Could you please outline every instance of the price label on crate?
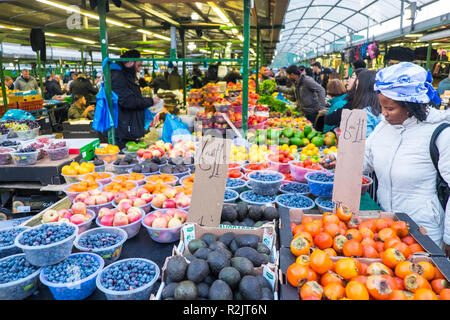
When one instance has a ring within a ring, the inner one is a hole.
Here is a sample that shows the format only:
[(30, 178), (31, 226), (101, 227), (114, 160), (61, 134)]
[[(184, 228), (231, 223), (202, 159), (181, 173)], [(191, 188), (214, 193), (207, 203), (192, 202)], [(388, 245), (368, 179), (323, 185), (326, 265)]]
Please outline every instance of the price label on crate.
[(353, 110), (343, 109), (340, 126), (341, 132), (338, 147), (338, 154), (335, 171), (333, 194), (332, 201), (338, 205), (341, 204), (348, 206), (358, 216), (359, 211), (361, 192), (365, 147), (367, 123), (367, 113), (363, 110)]
[(195, 159), (195, 176), (191, 202), (187, 221), (197, 223), (204, 226), (216, 227), (220, 225), (221, 213), (223, 204), (228, 173), (228, 168), (230, 153), (231, 140), (213, 137), (201, 137), (199, 148), (196, 150)]

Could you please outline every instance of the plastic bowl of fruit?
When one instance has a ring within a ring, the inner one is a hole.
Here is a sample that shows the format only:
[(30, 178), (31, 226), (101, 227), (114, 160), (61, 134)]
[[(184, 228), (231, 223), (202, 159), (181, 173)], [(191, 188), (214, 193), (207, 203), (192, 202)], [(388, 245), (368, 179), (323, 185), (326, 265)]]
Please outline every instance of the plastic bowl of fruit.
[(248, 164), (241, 167), (243, 168), (244, 174), (248, 174), (249, 172), (262, 170), (266, 170), (268, 167), (268, 166), (267, 162), (252, 162)]
[(46, 153), (52, 161), (55, 161), (64, 159), (68, 157), (69, 155), (69, 147), (67, 146), (65, 141), (62, 142), (52, 143), (44, 149)]
[(277, 195), (263, 196), (255, 193), (251, 190), (240, 193), (240, 197), (241, 201), (245, 202), (249, 205), (256, 205), (260, 206), (268, 204), (272, 204), (275, 202), (276, 196)]
[(102, 185), (106, 185), (110, 183), (115, 177), (113, 173), (107, 172), (101, 172), (99, 173), (95, 171), (81, 176), (79, 180), (92, 181)]
[(362, 181), (362, 185), (361, 194), (364, 195), (368, 190), (370, 186), (373, 182), (373, 179), (368, 176), (364, 175), (363, 176)]
[(89, 161), (89, 163), (93, 163), (95, 167), (95, 171), (98, 172), (103, 172), (105, 171), (106, 163), (104, 160), (97, 159), (93, 159), (95, 160)]
[(40, 127), (39, 127), (28, 130), (22, 131), (14, 131), (15, 135), (16, 134), (18, 135), (14, 138), (16, 139), (19, 140), (30, 140), (36, 138), (39, 134)]
[(237, 191), (226, 188), (224, 196), (224, 203), (233, 203), (239, 198), (239, 194)]
[(308, 213), (312, 209), (313, 209), (315, 205), (314, 201), (309, 198), (302, 195), (293, 193), (294, 194), (284, 194), (277, 196), (275, 201), (279, 209), (280, 217), (283, 213), (285, 217), (289, 217), (289, 209), (302, 209), (304, 213)]
[(242, 179), (244, 177), (244, 173), (243, 173), (238, 169), (229, 169), (228, 174), (228, 178), (231, 179)]
[(57, 223), (47, 223), (36, 226), (23, 231), (17, 236), (14, 243), (18, 247), (23, 250), (28, 261), (35, 266), (45, 266), (55, 264), (67, 258), (71, 253), (74, 240), (78, 233), (78, 226), (72, 223), (65, 222)]
[(79, 251), (86, 252), (91, 252), (97, 254), (102, 257), (105, 262), (105, 266), (118, 260), (122, 251), (123, 245), (128, 237), (126, 231), (115, 227), (100, 227), (98, 228), (91, 229), (78, 235), (74, 241), (74, 245)]
[(99, 160), (103, 160), (108, 163), (111, 163), (118, 159), (118, 155), (120, 151), (120, 150), (117, 146), (109, 145), (100, 145), (100, 148), (96, 148), (95, 150), (95, 154), (96, 156)]
[(73, 202), (77, 196), (77, 195), (82, 193), (85, 192), (93, 190), (98, 189), (101, 191), (103, 190), (103, 186), (101, 184), (93, 183), (89, 181), (82, 180), (82, 181), (75, 183), (70, 184), (67, 186), (63, 188), (63, 190), (66, 194), (70, 201)]
[[(55, 300), (83, 300), (92, 294), (96, 288), (96, 278), (105, 265), (104, 259), (95, 253), (80, 252), (82, 253), (73, 253), (65, 260), (55, 265), (47, 266), (41, 270), (39, 278), (42, 284), (43, 284), (49, 288)], [(64, 272), (60, 273), (62, 269)]]
[(15, 150), (11, 148), (8, 148), (0, 147), (0, 165), (7, 165), (11, 164), (12, 160), (12, 154)]
[(179, 179), (178, 177), (174, 176), (175, 175), (160, 173), (162, 174), (157, 175), (153, 175), (146, 178), (145, 181), (151, 183), (159, 183), (170, 186), (174, 186), (178, 183)]
[(120, 182), (127, 181), (132, 181), (136, 183), (138, 185), (136, 186), (141, 186), (145, 184), (145, 181), (146, 177), (144, 174), (140, 173), (135, 173), (131, 172), (133, 173), (116, 175), (112, 180), (117, 181), (122, 181)]
[(16, 254), (23, 253), (21, 249), (17, 247), (14, 243), (16, 237), (23, 231), (29, 228), (24, 226), (17, 226), (1, 229), (0, 230), (0, 259), (8, 256)]
[(310, 172), (305, 174), (305, 177), (308, 183), (310, 191), (313, 195), (320, 197), (330, 197), (332, 196), (334, 180), (334, 173), (323, 171), (325, 172)]
[(127, 148), (123, 148), (122, 151), (123, 154), (124, 152), (125, 156), (128, 156), (133, 158), (137, 158), (137, 151), (128, 151), (128, 149)]
[(308, 184), (298, 182), (288, 181), (290, 182), (283, 183), (280, 187), (279, 191), (282, 193), (287, 194), (293, 193), (297, 194), (306, 195), (310, 193)]
[[(30, 264), (27, 260), (25, 254), (20, 253), (0, 259), (0, 300), (22, 300), (33, 294), (38, 285), (39, 274), (40, 274), (42, 268)], [(20, 272), (11, 273), (11, 268), (14, 268)]]
[(334, 206), (331, 198), (317, 197), (315, 200), (315, 202), (319, 209), (321, 213), (328, 212), (333, 212), (334, 210)]
[(228, 178), (226, 184), (226, 188), (232, 190), (237, 191), (235, 192), (241, 193), (244, 189), (246, 185), (247, 182), (243, 179), (232, 179)]
[(14, 162), (15, 165), (22, 166), (34, 165), (37, 161), (38, 159), (39, 151), (34, 148), (30, 147), (30, 148), (19, 149), (19, 150), (12, 152), (12, 158)]
[(254, 171), (247, 174), (247, 177), (249, 181), (249, 184), (252, 188), (253, 192), (257, 193), (257, 194), (266, 196), (275, 195), (278, 191), (284, 178), (285, 178), (283, 174), (279, 172), (271, 170), (262, 170), (258, 171)]
[(95, 212), (94, 211), (90, 209), (86, 209), (86, 214), (89, 216), (85, 218), (85, 221), (78, 224), (77, 223), (78, 229), (78, 234), (80, 234), (84, 232), (90, 228), (93, 221), (96, 217), (97, 216)]
[(138, 208), (141, 212), (141, 217), (137, 220), (131, 223), (126, 224), (122, 225), (110, 226), (106, 226), (101, 224), (101, 218), (97, 216), (96, 222), (97, 226), (101, 227), (110, 228), (114, 227), (115, 228), (119, 228), (123, 230), (127, 233), (127, 239), (131, 239), (132, 238), (138, 234), (141, 226), (141, 220), (143, 220), (145, 213), (142, 209)]
[(300, 182), (305, 183), (307, 182), (305, 176), (307, 173), (312, 172), (317, 172), (324, 171), (323, 167), (316, 163), (311, 162), (311, 160), (307, 159), (303, 161), (304, 162), (294, 160), (289, 162), (291, 176), (297, 181)]
[[(180, 240), (180, 231), (183, 226), (187, 216), (188, 212), (182, 209), (158, 209), (146, 215), (142, 221), (142, 225), (146, 228), (148, 233), (152, 240), (161, 243), (171, 243)], [(163, 217), (169, 214), (172, 218), (168, 219)]]
[[(160, 274), (160, 270), (157, 264), (150, 260), (141, 258), (131, 258), (129, 259), (125, 259), (115, 262), (103, 269), (97, 277), (96, 282), (98, 289), (103, 292), (108, 300), (149, 300), (153, 286), (158, 279)], [(140, 282), (136, 280), (134, 283), (124, 281), (122, 285), (118, 280), (117, 277), (114, 273), (116, 269), (121, 271), (124, 276), (130, 277), (131, 273), (134, 273), (140, 276), (141, 281)], [(132, 272), (133, 268), (137, 271)]]
[(273, 170), (286, 174), (290, 173), (290, 168), (289, 161), (291, 161), (295, 158), (287, 152), (286, 158), (284, 154), (277, 153), (273, 154), (269, 154), (265, 157), (268, 163), (268, 168), (269, 170)]

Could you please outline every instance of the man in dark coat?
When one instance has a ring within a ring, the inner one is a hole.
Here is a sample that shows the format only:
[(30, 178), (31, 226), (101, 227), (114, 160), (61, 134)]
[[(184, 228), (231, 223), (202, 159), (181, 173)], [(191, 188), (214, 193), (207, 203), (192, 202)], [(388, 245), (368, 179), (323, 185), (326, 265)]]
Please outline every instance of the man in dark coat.
[[(86, 77), (83, 73), (80, 73), (75, 80), (72, 81), (69, 88), (69, 93), (73, 96), (78, 94), (83, 95), (88, 103), (95, 101), (95, 95), (96, 95), (98, 91)], [(94, 99), (90, 98), (90, 94), (94, 96)]]
[(63, 92), (59, 83), (53, 76), (52, 77), (48, 77), (48, 78), (44, 85), (45, 89), (45, 100), (49, 100), (52, 99), (53, 96), (57, 95), (61, 95), (64, 93)]
[[(145, 135), (145, 110), (160, 101), (157, 97), (151, 98), (143, 98), (140, 89), (137, 78), (137, 73), (139, 73), (142, 65), (142, 61), (122, 61), (110, 64), (112, 90), (118, 95), (118, 127), (116, 131), (117, 143), (120, 149), (124, 148), (126, 143), (140, 138)], [(121, 58), (140, 58), (140, 53), (136, 50), (130, 50), (121, 55)]]

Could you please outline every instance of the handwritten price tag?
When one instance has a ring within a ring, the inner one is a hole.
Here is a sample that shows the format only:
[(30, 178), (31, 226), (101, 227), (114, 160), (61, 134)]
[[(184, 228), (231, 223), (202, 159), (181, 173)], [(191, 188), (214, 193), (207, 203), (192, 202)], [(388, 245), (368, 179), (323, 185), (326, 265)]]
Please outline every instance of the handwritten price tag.
[(231, 141), (232, 140), (212, 137), (205, 137), (200, 140), (200, 145), (195, 154), (195, 176), (192, 197), (187, 221), (200, 224), (204, 226), (217, 227), (220, 223), (221, 214), (228, 174), (228, 169)]
[(338, 154), (336, 165), (332, 201), (338, 205), (342, 204), (347, 206), (357, 215), (359, 214), (364, 158), (367, 123), (367, 113), (363, 110), (353, 110), (343, 109), (341, 121), (341, 134), (339, 139)]

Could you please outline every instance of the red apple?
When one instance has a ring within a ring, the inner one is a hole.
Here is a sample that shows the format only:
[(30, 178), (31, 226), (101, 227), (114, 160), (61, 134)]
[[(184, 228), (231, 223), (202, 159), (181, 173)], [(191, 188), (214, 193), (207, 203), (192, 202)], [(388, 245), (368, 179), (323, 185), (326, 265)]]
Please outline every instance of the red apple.
[(100, 189), (94, 189), (89, 191), (89, 195), (93, 196), (97, 196), (101, 194), (101, 193)]
[(177, 206), (176, 202), (174, 200), (170, 199), (165, 199), (167, 200), (164, 200), (163, 204), (163, 208), (176, 208)]
[(88, 196), (85, 200), (84, 202), (85, 204), (90, 206), (95, 205), (96, 205), (96, 196)]
[(172, 218), (168, 223), (168, 228), (176, 227), (181, 225), (182, 223), (179, 219), (175, 218)]
[(118, 226), (127, 225), (129, 223), (128, 220), (128, 216), (126, 214), (122, 212), (118, 212), (114, 217), (113, 224), (113, 226)]
[(95, 197), (96, 199), (96, 205), (105, 204), (108, 202), (108, 199), (106, 195), (100, 195)]
[(60, 216), (56, 210), (49, 210), (45, 212), (42, 217), (42, 223), (44, 223), (57, 222), (60, 218)]
[(174, 198), (177, 193), (177, 190), (174, 188), (170, 188), (170, 187), (166, 189), (165, 189), (163, 193), (166, 197), (170, 199)]
[(79, 202), (81, 203), (76, 203), (72, 205), (72, 213), (73, 215), (77, 214), (81, 214), (85, 215), (87, 211), (86, 205), (87, 204)]
[(59, 211), (58, 209), (58, 214), (62, 219), (65, 215), (70, 214), (71, 216), (71, 212), (67, 209), (61, 209)]
[(74, 203), (79, 202), (85, 202), (86, 198), (90, 195), (87, 193), (82, 193), (78, 194), (75, 198)]
[(152, 201), (153, 197), (153, 195), (149, 193), (146, 193), (142, 195), (141, 198), (142, 199), (148, 203)]
[(166, 199), (166, 197), (162, 194), (158, 194), (154, 196), (152, 200), (152, 205), (158, 208), (162, 208), (163, 204)]
[(132, 197), (136, 197), (138, 196), (136, 191), (134, 190), (130, 190), (126, 192), (126, 194), (128, 198)]
[(153, 214), (150, 214), (145, 217), (144, 222), (147, 226), (152, 227), (152, 224), (154, 220), (158, 218), (157, 216)]
[(141, 197), (145, 194), (148, 194), (149, 193), (148, 190), (142, 187), (140, 189), (139, 187), (136, 191), (138, 197), (143, 198)]
[(62, 222), (69, 223), (70, 223), (70, 219), (64, 218), (59, 218), (61, 219), (57, 222), (64, 223)]
[(128, 219), (129, 223), (132, 223), (142, 218), (142, 213), (140, 209), (135, 207), (131, 207), (133, 208), (130, 208), (127, 214)]
[(174, 217), (175, 215), (178, 211), (179, 210), (175, 209), (171, 208), (172, 209), (168, 209), (165, 213), (165, 214), (171, 216), (169, 217)]
[(127, 196), (125, 192), (121, 192), (121, 191), (117, 193), (116, 193), (114, 197), (115, 202), (118, 203), (122, 200), (125, 199), (127, 199)]
[(174, 217), (175, 218), (179, 219), (183, 224), (186, 220), (187, 218), (187, 213), (185, 211), (179, 210), (178, 210)]
[(85, 215), (81, 214), (75, 214), (70, 218), (70, 222), (74, 223), (75, 224), (79, 224), (83, 223), (88, 220), (87, 219)]
[(98, 213), (98, 216), (101, 218), (108, 215), (112, 215), (113, 216), (115, 214), (111, 209), (107, 208), (101, 208)]
[(143, 157), (144, 153), (146, 150), (144, 149), (139, 149), (137, 152), (137, 156), (141, 158)]
[(154, 219), (152, 226), (154, 228), (166, 228), (167, 226), (167, 220), (163, 218), (158, 218)]
[(104, 226), (113, 226), (114, 216), (115, 215), (107, 215), (103, 216), (100, 220), (100, 224)]
[(144, 199), (138, 198), (135, 201), (134, 199), (133, 206), (134, 207), (139, 207), (147, 204), (147, 203)]
[(111, 202), (114, 198), (114, 196), (115, 196), (113, 192), (106, 191), (108, 192), (103, 192), (103, 193), (107, 198), (107, 202)]
[(122, 213), (127, 213), (127, 212), (132, 206), (132, 201), (128, 199), (124, 199), (120, 201), (117, 207), (119, 211), (124, 212)]

